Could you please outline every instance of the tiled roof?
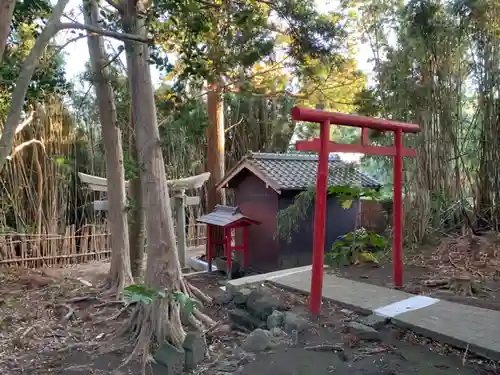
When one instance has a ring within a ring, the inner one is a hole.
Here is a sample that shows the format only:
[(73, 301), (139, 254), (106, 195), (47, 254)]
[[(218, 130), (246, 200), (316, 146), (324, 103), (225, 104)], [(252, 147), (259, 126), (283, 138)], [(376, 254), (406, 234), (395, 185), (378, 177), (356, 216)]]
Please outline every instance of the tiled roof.
[[(290, 153), (286, 154), (272, 153), (250, 153), (241, 162), (249, 164), (260, 171), (262, 175), (274, 182), (280, 189), (301, 190), (315, 184), (316, 182), (318, 159), (318, 155), (309, 155), (301, 153)], [(340, 160), (338, 156), (329, 156), (329, 171), (328, 186), (336, 186), (351, 185), (376, 188), (380, 186), (379, 182), (350, 165)]]
[(220, 205), (216, 205), (214, 211), (201, 217), (196, 220), (202, 223), (209, 224), (221, 227), (225, 227), (240, 221), (243, 221), (246, 225), (251, 224), (259, 224), (255, 221), (242, 214), (238, 207), (233, 207)]

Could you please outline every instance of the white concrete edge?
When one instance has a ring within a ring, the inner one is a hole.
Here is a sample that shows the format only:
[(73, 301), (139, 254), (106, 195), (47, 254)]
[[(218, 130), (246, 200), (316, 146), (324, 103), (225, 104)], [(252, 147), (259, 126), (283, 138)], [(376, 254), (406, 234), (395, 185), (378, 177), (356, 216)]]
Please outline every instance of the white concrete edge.
[(282, 271), (276, 271), (281, 273), (274, 275), (272, 275), (266, 278), (266, 282), (268, 280), (272, 280), (283, 277), (290, 276), (290, 275), (308, 271), (310, 271), (312, 270), (312, 266), (302, 266), (304, 267), (299, 267), (288, 270), (284, 270), (289, 272), (282, 273)]
[(380, 307), (372, 311), (374, 314), (385, 317), (390, 318), (400, 315), (407, 312), (421, 309), (432, 305), (440, 301), (439, 299), (433, 298), (426, 296), (418, 295), (413, 296), (388, 305)]
[(311, 270), (313, 266), (304, 266), (291, 269), (281, 270), (268, 273), (249, 276), (228, 281), (226, 285), (230, 288), (238, 289), (246, 285), (265, 282), (266, 281), (274, 280), (278, 278), (283, 277), (302, 272), (306, 272)]
[[(190, 267), (197, 271), (201, 271), (204, 272), (208, 271), (208, 262), (205, 261), (200, 259), (196, 256), (193, 256), (188, 258), (187, 262)], [(217, 271), (217, 267), (214, 265), (212, 265), (212, 271)]]
[(182, 275), (185, 277), (187, 277), (195, 275), (206, 274), (210, 272), (207, 271), (195, 271), (188, 273)]

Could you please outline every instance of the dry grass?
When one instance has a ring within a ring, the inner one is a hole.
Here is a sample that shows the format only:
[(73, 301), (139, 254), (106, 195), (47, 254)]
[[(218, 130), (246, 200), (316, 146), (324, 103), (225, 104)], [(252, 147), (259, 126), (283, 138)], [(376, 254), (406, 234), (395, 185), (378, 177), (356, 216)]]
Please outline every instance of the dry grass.
[(26, 369), (45, 371), (49, 368), (57, 366), (61, 358), (67, 356), (70, 351), (79, 349), (92, 350), (102, 344), (118, 322), (108, 322), (104, 325), (97, 322), (114, 313), (121, 303), (111, 303), (101, 300), (95, 290), (74, 279), (67, 278), (59, 279), (48, 276), (42, 272), (36, 272), (25, 269), (3, 270), (1, 275), (0, 338), (0, 371), (6, 374), (25, 373)]
[(485, 237), (467, 236), (450, 237), (443, 239), (438, 247), (429, 254), (420, 254), (412, 260), (410, 264), (429, 267), (432, 271), (423, 277), (425, 277), (421, 284), (427, 287), (435, 287), (448, 289), (459, 295), (468, 296), (480, 295), (487, 296), (489, 291), (481, 285), (487, 281), (494, 280), (499, 276), (500, 264), (500, 243), (494, 234)]

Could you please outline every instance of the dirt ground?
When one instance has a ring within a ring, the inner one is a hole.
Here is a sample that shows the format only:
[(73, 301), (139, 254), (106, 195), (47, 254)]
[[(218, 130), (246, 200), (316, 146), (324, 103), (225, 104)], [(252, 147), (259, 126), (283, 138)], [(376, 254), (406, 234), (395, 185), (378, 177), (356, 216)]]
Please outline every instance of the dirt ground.
[[(124, 308), (120, 301), (111, 301), (99, 295), (97, 290), (75, 279), (72, 272), (50, 272), (38, 273), (28, 270), (0, 272), (0, 372), (8, 375), (25, 374), (98, 375), (111, 374), (115, 375), (140, 374), (140, 365), (134, 362), (124, 367), (119, 367), (128, 351), (110, 352), (114, 338), (113, 331), (121, 326), (127, 315), (126, 311), (117, 319), (112, 318)], [(242, 351), (241, 346), (248, 334), (229, 328), (226, 309), (216, 304), (206, 307), (206, 313), (220, 323), (219, 327), (206, 337), (209, 347), (207, 359), (194, 373), (212, 375), (238, 374), (285, 375), (315, 374), (368, 375), (422, 374), (431, 375), (473, 375), (497, 374), (494, 364), (394, 327), (387, 327), (381, 333), (381, 341), (362, 341), (345, 330), (346, 324), (357, 317), (354, 313), (326, 302), (322, 317), (310, 323), (308, 329), (298, 337), (288, 339), (270, 351), (255, 354)], [(268, 284), (266, 288), (296, 314), (307, 317), (307, 298)], [(194, 274), (189, 281), (213, 297), (223, 293), (219, 286), (224, 282), (221, 274)], [(149, 373), (165, 375), (165, 369), (153, 364)], [(78, 277), (88, 280), (90, 276), (77, 271)]]
[[(500, 250), (497, 243), (486, 242), (483, 246), (474, 243), (467, 237), (445, 238), (439, 245), (422, 247), (416, 250), (408, 251), (405, 255), (403, 276), (404, 280), (403, 290), (409, 293), (427, 295), (456, 302), (500, 311), (500, 261), (498, 257)], [(383, 256), (379, 266), (368, 264), (347, 267), (333, 268), (328, 271), (349, 279), (387, 287), (393, 287), (393, 267), (390, 254)]]

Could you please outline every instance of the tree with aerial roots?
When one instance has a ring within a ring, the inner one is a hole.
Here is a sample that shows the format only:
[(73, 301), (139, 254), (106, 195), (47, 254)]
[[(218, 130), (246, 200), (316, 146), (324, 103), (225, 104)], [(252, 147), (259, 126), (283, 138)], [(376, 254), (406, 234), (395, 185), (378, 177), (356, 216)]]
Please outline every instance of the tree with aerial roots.
[[(135, 137), (138, 160), (141, 170), (140, 176), (144, 208), (146, 213), (145, 224), (147, 240), (147, 261), (143, 284), (159, 293), (165, 291), (164, 298), (153, 298), (150, 303), (137, 303), (133, 312), (118, 334), (128, 337), (127, 344), (133, 344), (133, 351), (125, 363), (135, 356), (142, 355), (145, 372), (151, 348), (164, 344), (166, 341), (179, 348), (183, 345), (186, 333), (182, 323), (187, 322), (197, 330), (204, 331), (216, 323), (196, 307), (189, 311), (182, 309), (183, 301), (193, 297), (202, 303), (210, 303), (211, 299), (184, 279), (178, 258), (169, 193), (165, 171), (165, 165), (160, 144), (153, 87), (149, 63), (149, 52), (147, 44), (128, 40), (125, 44), (132, 108), (132, 122), (135, 127)], [(116, 5), (122, 16), (123, 27), (126, 32), (145, 37), (147, 32), (143, 18), (138, 15), (137, 5), (135, 1), (130, 0)]]

